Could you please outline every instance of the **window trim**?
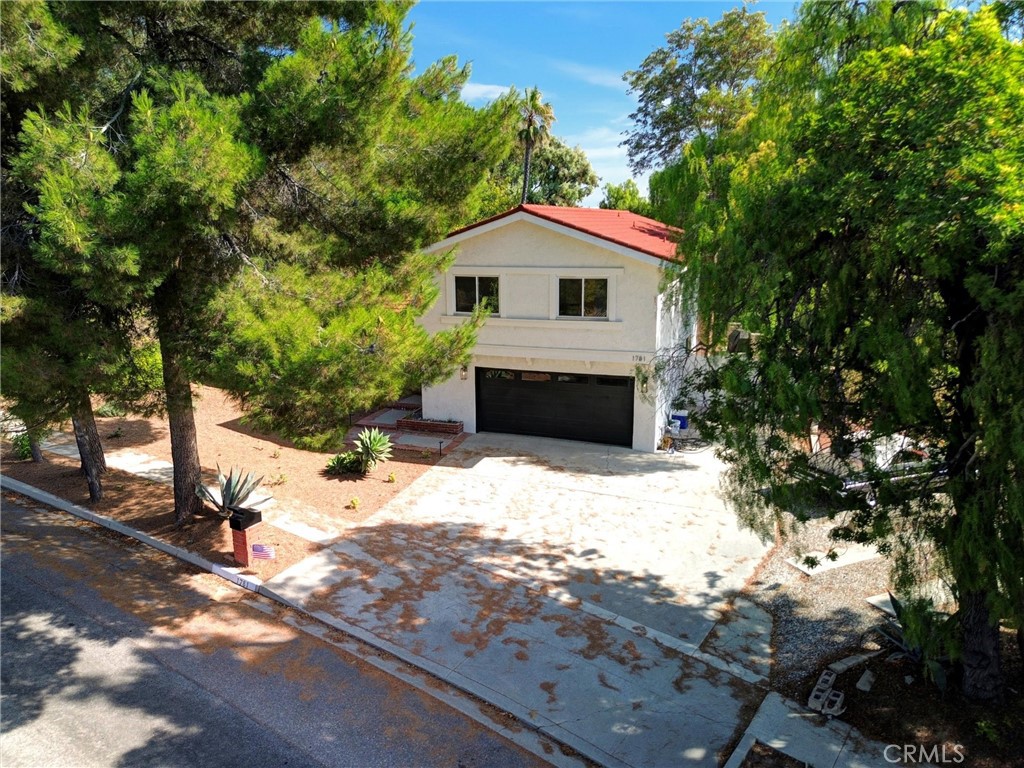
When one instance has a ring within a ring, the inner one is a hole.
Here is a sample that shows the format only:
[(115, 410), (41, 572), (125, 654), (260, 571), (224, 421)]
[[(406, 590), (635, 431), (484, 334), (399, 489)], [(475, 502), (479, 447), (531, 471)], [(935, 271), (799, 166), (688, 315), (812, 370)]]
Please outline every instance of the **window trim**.
[[(607, 322), (615, 320), (615, 294), (617, 287), (614, 275), (602, 272), (595, 274), (566, 273), (553, 275), (551, 310), (551, 318), (562, 321), (595, 322)], [(604, 316), (588, 316), (584, 314), (583, 297), (585, 293), (585, 284), (586, 280), (604, 280), (606, 284), (606, 312)], [(562, 280), (581, 280), (581, 315), (561, 315), (561, 284)]]
[(505, 304), (505, 298), (503, 294), (505, 281), (500, 273), (493, 270), (466, 268), (451, 270), (446, 281), (448, 290), (447, 311), (448, 316), (466, 317), (472, 315), (471, 311), (458, 310), (456, 306), (457, 302), (456, 287), (456, 278), (474, 278), (476, 282), (476, 300), (479, 304), (480, 297), (479, 278), (492, 278), (497, 280), (498, 294), (498, 311), (491, 310), (490, 317), (501, 317), (500, 309)]

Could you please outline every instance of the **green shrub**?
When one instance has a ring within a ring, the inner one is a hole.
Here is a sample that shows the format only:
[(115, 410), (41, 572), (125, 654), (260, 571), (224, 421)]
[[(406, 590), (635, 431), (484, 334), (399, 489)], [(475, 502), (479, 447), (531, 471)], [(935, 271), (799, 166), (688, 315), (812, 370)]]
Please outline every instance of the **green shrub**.
[(389, 436), (376, 428), (363, 429), (359, 434), (356, 440), (356, 450), (358, 454), (360, 463), (360, 471), (365, 474), (373, 470), (377, 464), (388, 460), (392, 454), (392, 446)]
[(361, 464), (359, 456), (355, 451), (348, 451), (334, 456), (327, 462), (326, 473), (329, 475), (353, 474), (361, 472)]
[(127, 410), (120, 405), (112, 402), (106, 402), (95, 409), (95, 416), (104, 418), (113, 417), (123, 417), (127, 415)]
[(200, 498), (210, 502), (215, 506), (222, 517), (227, 518), (237, 509), (242, 509), (264, 478), (255, 478), (253, 472), (246, 473), (243, 477), (242, 471), (238, 469), (238, 476), (234, 475), (236, 470), (232, 469), (227, 477), (223, 475), (218, 466), (218, 481), (220, 489), (220, 499), (216, 498), (202, 483), (197, 484), (196, 493)]
[[(332, 450), (336, 450), (345, 443), (345, 428), (311, 436), (296, 436), (293, 441), (296, 448), (308, 451), (319, 452), (326, 452)], [(273, 422), (253, 418), (253, 423), (267, 432), (273, 432)]]
[(16, 459), (21, 460), (26, 460), (32, 458), (31, 442), (28, 433), (22, 433), (15, 436), (12, 440), (14, 454)]

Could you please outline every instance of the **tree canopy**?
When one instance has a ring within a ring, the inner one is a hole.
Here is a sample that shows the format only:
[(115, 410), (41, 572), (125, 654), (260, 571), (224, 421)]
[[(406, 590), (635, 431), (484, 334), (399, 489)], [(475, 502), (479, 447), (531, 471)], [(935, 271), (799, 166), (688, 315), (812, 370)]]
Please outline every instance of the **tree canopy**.
[[(777, 58), (759, 84), (748, 116), (714, 139), (696, 138), (683, 147), (683, 160), (661, 179), (663, 200), (672, 203), (683, 227), (683, 296), (695, 302), (706, 335), (703, 358), (688, 349), (661, 366), (683, 376), (692, 416), (728, 460), (731, 495), (748, 523), (768, 532), (784, 510), (803, 516), (824, 511), (836, 519), (835, 538), (876, 543), (895, 560), (900, 585), (940, 575), (950, 580), (959, 603), (960, 634), (948, 639), (950, 651), (963, 662), (966, 694), (992, 700), (1001, 690), (997, 621), (1024, 622), (1024, 416), (1020, 370), (1024, 320), (1024, 54), (1019, 40), (1007, 40), (997, 8), (950, 10), (938, 3), (811, 3), (801, 7), (798, 21), (779, 36)], [(865, 466), (873, 494), (840, 497), (833, 474), (855, 471), (855, 457), (870, 457), (898, 434), (930, 456), (913, 479)], [(757, 339), (749, 354), (724, 354), (730, 323), (739, 323)], [(831, 440), (829, 473), (807, 448), (812, 428)]]
[(628, 210), (643, 216), (649, 216), (651, 212), (650, 202), (642, 196), (636, 182), (631, 179), (628, 179), (620, 185), (610, 184), (605, 184), (603, 188), (604, 196), (599, 204), (599, 208), (617, 210)]
[(632, 169), (639, 172), (678, 161), (684, 146), (697, 137), (712, 137), (733, 127), (752, 108), (753, 90), (759, 70), (772, 54), (774, 38), (762, 12), (750, 12), (746, 7), (725, 12), (719, 21), (712, 23), (705, 19), (686, 19), (678, 29), (666, 35), (666, 45), (653, 51), (637, 69), (626, 73), (623, 78), (638, 101), (637, 109), (630, 116), (634, 124), (625, 141)]
[[(530, 179), (526, 202), (532, 204), (567, 206), (577, 206), (594, 190), (599, 180), (584, 151), (578, 147), (570, 147), (556, 136), (552, 136), (532, 153)], [(525, 147), (518, 145), (492, 171), (486, 184), (482, 187), (474, 220), (488, 217), (505, 211), (521, 203)]]
[[(337, 441), (348, 411), (444, 374), (461, 361), (472, 341), (473, 322), (429, 339), (411, 323), (435, 296), (429, 277), (445, 258), (420, 256), (416, 250), (463, 220), (487, 171), (510, 152), (515, 115), (504, 101), (478, 111), (457, 99), (469, 70), (446, 58), (412, 79), (405, 3), (140, 3), (49, 4), (32, 6), (64, 34), (65, 53), (51, 65), (18, 64), (4, 79), (24, 89), (11, 114), (20, 132), (4, 149), (4, 176), (20, 185), (25, 213), (23, 274), (56, 276), (104, 316), (131, 317), (158, 340), (175, 470), (175, 503), (178, 522), (186, 522), (198, 506), (199, 459), (192, 414), (191, 383), (199, 379), (225, 386), (266, 426), (322, 444)], [(45, 92), (43, 82), (62, 68), (75, 72), (62, 104)], [(12, 281), (5, 263), (5, 292), (13, 296), (28, 283)]]

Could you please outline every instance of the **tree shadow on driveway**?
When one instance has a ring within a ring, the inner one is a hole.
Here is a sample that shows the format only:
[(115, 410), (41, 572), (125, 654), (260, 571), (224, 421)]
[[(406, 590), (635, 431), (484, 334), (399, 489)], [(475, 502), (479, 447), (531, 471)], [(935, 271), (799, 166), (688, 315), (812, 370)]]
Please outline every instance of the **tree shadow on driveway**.
[[(351, 529), (328, 548), (266, 583), (267, 589), (341, 628), (354, 627), (414, 656), (445, 679), (484, 692), (540, 727), (565, 728), (609, 755), (633, 765), (683, 764), (698, 752), (708, 763), (725, 749), (764, 697), (755, 672), (739, 676), (735, 665), (714, 658), (697, 647), (716, 622), (717, 612), (706, 602), (687, 600), (654, 570), (579, 568), (571, 562), (573, 553), (516, 538), (494, 535), (479, 525), (454, 520), (416, 524), (386, 521)], [(693, 640), (649, 626), (653, 618), (663, 626), (692, 629)], [(588, 589), (587, 600), (576, 595)]]
[[(466, 646), (459, 652), (469, 655), (495, 639), (505, 643), (504, 630), (518, 626), (527, 634), (551, 634), (537, 629), (538, 622), (557, 623), (563, 636), (578, 633), (584, 657), (605, 652), (628, 668), (639, 661), (601, 638), (600, 624), (635, 628), (633, 635), (641, 637), (659, 632), (698, 646), (717, 620), (717, 611), (732, 595), (714, 590), (719, 578), (715, 572), (706, 572), (707, 590), (684, 596), (651, 569), (632, 571), (616, 568), (580, 567), (571, 554), (559, 548), (490, 534), (477, 524), (440, 521), (420, 524), (386, 522), (354, 528), (322, 552), (271, 580), (267, 585), (290, 599), (304, 601), (309, 609), (341, 617), (368, 630), (393, 639), (409, 633), (404, 640), (416, 645), (415, 634), (432, 622), (451, 621), (449, 642)], [(600, 552), (592, 549), (585, 552), (595, 562), (600, 562)], [(442, 639), (431, 632), (432, 643)]]

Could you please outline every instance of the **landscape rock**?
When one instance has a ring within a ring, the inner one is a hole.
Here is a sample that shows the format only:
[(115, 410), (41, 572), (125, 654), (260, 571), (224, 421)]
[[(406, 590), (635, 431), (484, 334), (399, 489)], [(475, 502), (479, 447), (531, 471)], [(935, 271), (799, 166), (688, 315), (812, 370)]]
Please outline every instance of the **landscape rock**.
[(861, 676), (856, 684), (856, 688), (861, 691), (866, 692), (870, 691), (876, 678), (876, 674), (869, 670), (866, 670)]
[(859, 654), (842, 659), (829, 665), (829, 669), (837, 674), (841, 674), (867, 661), (877, 655), (880, 651)]

